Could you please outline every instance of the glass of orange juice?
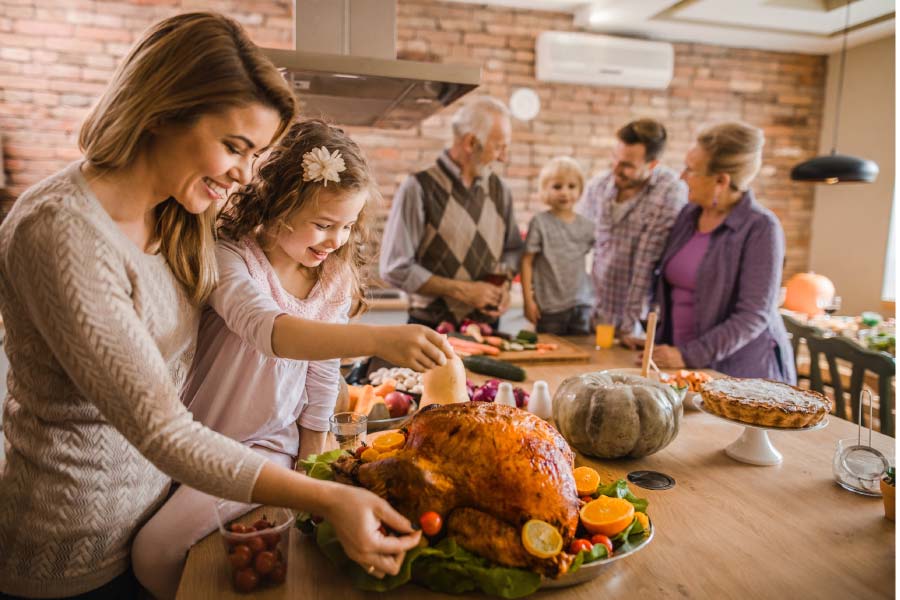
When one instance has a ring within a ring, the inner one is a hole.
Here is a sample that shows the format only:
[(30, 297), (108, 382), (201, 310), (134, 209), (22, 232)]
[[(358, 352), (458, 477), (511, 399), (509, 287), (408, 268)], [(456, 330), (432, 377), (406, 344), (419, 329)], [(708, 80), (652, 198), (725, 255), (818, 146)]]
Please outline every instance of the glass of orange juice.
[(595, 328), (595, 349), (607, 349), (612, 348), (614, 341), (615, 327), (611, 324), (597, 324)]

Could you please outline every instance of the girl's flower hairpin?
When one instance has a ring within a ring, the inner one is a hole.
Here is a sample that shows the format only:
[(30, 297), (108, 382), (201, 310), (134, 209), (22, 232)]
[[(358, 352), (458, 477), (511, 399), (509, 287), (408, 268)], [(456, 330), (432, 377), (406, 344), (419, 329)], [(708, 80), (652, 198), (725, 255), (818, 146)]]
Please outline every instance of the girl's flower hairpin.
[(304, 172), (303, 177), (303, 181), (322, 182), (327, 187), (328, 180), (336, 183), (340, 183), (340, 173), (346, 170), (345, 162), (341, 156), (339, 149), (330, 154), (326, 146), (313, 149), (303, 155), (302, 163)]

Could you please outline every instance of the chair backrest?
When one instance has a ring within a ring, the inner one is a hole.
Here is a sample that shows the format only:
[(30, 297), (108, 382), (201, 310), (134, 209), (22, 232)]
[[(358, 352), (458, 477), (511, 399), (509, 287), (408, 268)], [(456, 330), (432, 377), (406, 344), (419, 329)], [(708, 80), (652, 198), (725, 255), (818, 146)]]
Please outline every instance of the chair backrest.
[[(848, 339), (838, 336), (822, 336), (813, 333), (806, 340), (810, 355), (810, 386), (813, 390), (823, 393), (826, 385), (823, 381), (820, 366), (820, 354), (825, 356), (831, 378), (827, 385), (833, 389), (835, 402), (836, 414), (842, 417), (845, 413), (845, 392), (849, 394), (848, 398), (855, 423), (860, 419), (859, 408), (859, 398), (864, 386), (865, 372), (869, 371), (877, 376), (878, 383), (879, 409), (880, 431), (887, 435), (894, 436), (894, 428), (892, 410), (894, 402), (891, 385), (896, 370), (895, 359), (886, 353), (871, 351)], [(845, 361), (852, 366), (848, 390), (846, 390), (839, 370), (838, 359)]]
[(794, 318), (786, 314), (782, 314), (782, 318), (785, 326), (789, 334), (794, 357), (795, 367), (795, 372), (798, 372), (797, 380), (810, 379), (808, 375), (800, 375), (797, 364), (799, 353), (799, 345), (801, 340), (805, 340), (812, 336), (822, 336), (822, 331), (817, 328), (803, 324)]

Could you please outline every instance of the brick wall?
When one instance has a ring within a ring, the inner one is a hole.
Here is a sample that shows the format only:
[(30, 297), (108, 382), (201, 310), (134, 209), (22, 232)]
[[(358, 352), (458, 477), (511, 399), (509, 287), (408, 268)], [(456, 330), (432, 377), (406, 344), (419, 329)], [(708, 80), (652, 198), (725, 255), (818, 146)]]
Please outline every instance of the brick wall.
[[(632, 118), (648, 116), (662, 120), (669, 128), (671, 143), (662, 161), (677, 170), (698, 126), (715, 120), (742, 119), (763, 128), (767, 137), (763, 168), (755, 186), (758, 198), (781, 218), (788, 240), (786, 276), (808, 267), (813, 187), (788, 181), (790, 166), (817, 153), (821, 125), (826, 57), (728, 48), (696, 44), (675, 44), (675, 77), (668, 90), (652, 91), (540, 83), (534, 79), (534, 46), (537, 33), (544, 30), (574, 30), (570, 14), (497, 8), (423, 0), (398, 0), (398, 52), (402, 58), (483, 65), (481, 92), (506, 100), (516, 87), (532, 86), (542, 99), (542, 111), (533, 122), (515, 122), (509, 163), (502, 170), (515, 193), (519, 223), (524, 228), (533, 212), (541, 210), (535, 191), (537, 174), (546, 159), (559, 154), (573, 154), (590, 174), (607, 167), (616, 129)], [(240, 20), (260, 46), (291, 47), (293, 0), (0, 0), (0, 125), (7, 175), (6, 203), (29, 186), (79, 156), (76, 137), (81, 119), (108, 79), (113, 68), (143, 29), (162, 16), (193, 9), (217, 9)], [(450, 108), (409, 131), (388, 131), (354, 128), (352, 134), (367, 151), (388, 204), (397, 185), (409, 173), (430, 163), (448, 139)]]

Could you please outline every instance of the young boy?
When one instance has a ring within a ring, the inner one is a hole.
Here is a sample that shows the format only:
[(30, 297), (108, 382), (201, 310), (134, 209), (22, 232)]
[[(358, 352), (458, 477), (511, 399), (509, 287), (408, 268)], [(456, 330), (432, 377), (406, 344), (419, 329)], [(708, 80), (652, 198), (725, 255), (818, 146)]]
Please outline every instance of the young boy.
[(582, 193), (584, 178), (578, 163), (570, 157), (559, 157), (551, 160), (541, 171), (539, 181), (541, 199), (549, 206), (549, 210), (535, 215), (529, 225), (521, 268), (525, 315), (528, 320), (536, 325), (536, 331), (561, 335), (585, 335), (590, 333), (591, 290), (585, 267), (585, 257), (592, 247), (594, 240), (594, 223), (574, 211), (574, 207)]

